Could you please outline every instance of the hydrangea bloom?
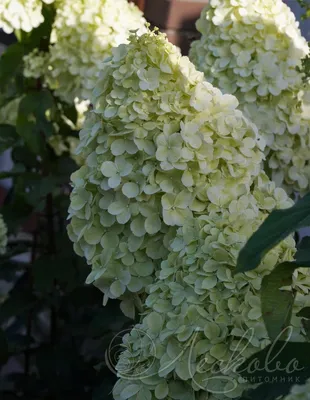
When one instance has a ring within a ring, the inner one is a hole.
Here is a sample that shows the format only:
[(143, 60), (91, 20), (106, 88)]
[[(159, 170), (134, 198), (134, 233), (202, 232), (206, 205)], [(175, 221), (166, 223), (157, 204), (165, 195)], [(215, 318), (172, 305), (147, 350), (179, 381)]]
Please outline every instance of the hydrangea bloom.
[(285, 397), (284, 400), (310, 400), (310, 379), (308, 379), (308, 380), (305, 384), (301, 385), (297, 385), (293, 386), (290, 392), (290, 394)]
[[(79, 151), (86, 160), (84, 165), (72, 175), (73, 190), (71, 195), (69, 235), (78, 254), (85, 257), (92, 268), (88, 280), (101, 289), (105, 298), (121, 298), (123, 311), (130, 315), (133, 309), (130, 299), (145, 301), (143, 320), (125, 338), (125, 348), (117, 367), (121, 379), (114, 389), (115, 400), (193, 399), (207, 400), (239, 397), (246, 384), (236, 385), (238, 378), (230, 361), (232, 355), (246, 357), (269, 342), (261, 317), (259, 291), (262, 279), (280, 261), (291, 260), (295, 250), (293, 238), (288, 238), (268, 254), (259, 269), (236, 277), (232, 276), (239, 250), (273, 208), (284, 208), (292, 204), (283, 189), (277, 188), (260, 169), (264, 145), (255, 128), (237, 108), (238, 102), (234, 96), (224, 95), (204, 80), (203, 74), (196, 71), (193, 65), (161, 34), (157, 35), (153, 32), (140, 36), (132, 35), (127, 44), (114, 49), (112, 58), (106, 60), (92, 97), (93, 110), (89, 114), (80, 135)], [(296, 308), (309, 290), (308, 273), (307, 269), (295, 272), (294, 285), (298, 293)], [(302, 341), (300, 320), (293, 317), (294, 339)]]
[(44, 20), (42, 13), (42, 7), (43, 3), (50, 4), (55, 0), (1, 0), (0, 5), (0, 28), (4, 30), (4, 32), (9, 34), (16, 30), (22, 30), (26, 32), (30, 32), (34, 28), (38, 27)]
[(238, 102), (233, 96), (224, 95), (205, 81), (202, 73), (197, 72), (187, 58), (182, 58), (178, 50), (161, 36), (153, 33), (140, 37), (136, 35), (130, 36), (130, 45), (121, 45), (113, 51), (113, 57), (106, 61), (92, 100), (94, 108), (88, 117), (80, 134), (80, 151), (86, 161), (85, 165), (72, 176), (73, 190), (71, 198), (69, 233), (77, 253), (85, 257), (93, 269), (87, 282), (94, 282), (104, 293), (106, 299), (124, 296), (132, 299), (132, 293), (139, 293), (153, 281), (154, 270), (158, 270), (161, 260), (167, 256), (167, 246), (177, 227), (182, 225), (195, 214), (204, 212), (210, 202), (216, 206), (226, 205), (239, 196), (246, 193), (259, 171), (262, 155), (257, 143), (258, 135), (255, 127), (236, 109)]
[(2, 216), (1, 214), (0, 217), (0, 254), (4, 254), (5, 253), (8, 239), (7, 236), (7, 228)]
[(51, 37), (49, 73), (50, 84), (56, 89), (56, 94), (66, 101), (71, 103), (75, 97), (88, 100), (99, 73), (103, 59), (111, 55), (111, 48), (120, 44), (126, 42), (130, 30), (143, 29), (145, 22), (139, 9), (134, 5), (126, 0), (64, 0), (58, 4)]
[(23, 75), (27, 78), (34, 78), (36, 79), (41, 77), (45, 77), (47, 78), (49, 54), (38, 49), (36, 48), (28, 54), (27, 55), (23, 57), (24, 64)]
[(190, 57), (199, 70), (203, 71), (207, 79), (226, 93), (234, 94), (238, 98), (242, 110), (258, 127), (267, 142), (265, 153), (267, 157), (266, 169), (274, 181), (288, 190), (306, 191), (309, 187), (310, 171), (310, 140), (309, 123), (303, 110), (303, 74), (297, 71), (303, 57), (310, 52), (306, 40), (302, 37), (293, 13), (281, 0), (211, 0), (209, 6), (206, 7), (197, 23), (197, 28), (202, 34), (202, 38), (192, 44)]
[[(278, 262), (291, 259), (295, 250), (293, 238), (289, 238), (267, 255), (259, 269), (242, 275), (232, 276), (238, 254), (247, 239), (258, 227), (273, 207), (281, 208), (286, 207), (291, 203), (283, 189), (275, 188), (275, 183), (270, 183), (265, 174), (261, 173), (255, 181), (252, 190), (234, 200), (226, 207), (210, 204), (202, 215), (178, 229), (176, 237), (171, 243), (169, 256), (163, 261), (156, 281), (147, 289), (146, 308), (143, 319), (124, 340), (127, 349), (121, 356), (117, 366), (120, 379), (114, 390), (114, 400), (138, 400), (142, 398), (154, 399), (203, 400), (238, 398), (249, 385), (238, 376), (235, 370), (242, 361), (268, 344), (268, 335), (262, 321), (259, 291), (261, 285), (262, 277), (271, 271)], [(309, 272), (305, 269), (295, 274), (294, 285), (298, 293), (295, 312), (305, 304), (309, 290)], [(300, 319), (294, 317), (292, 321), (292, 340), (303, 341)]]

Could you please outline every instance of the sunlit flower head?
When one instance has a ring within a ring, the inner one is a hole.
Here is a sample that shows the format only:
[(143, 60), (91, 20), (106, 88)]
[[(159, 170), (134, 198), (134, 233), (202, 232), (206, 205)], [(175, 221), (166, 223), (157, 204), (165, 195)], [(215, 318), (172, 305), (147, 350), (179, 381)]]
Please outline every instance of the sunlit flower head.
[(145, 21), (139, 9), (133, 4), (125, 0), (62, 0), (57, 6), (55, 19), (51, 36), (50, 57), (48, 76), (50, 85), (56, 89), (56, 94), (69, 103), (76, 97), (83, 99), (89, 99), (105, 58), (111, 56), (111, 48), (127, 41), (130, 30), (144, 29)]
[(298, 70), (304, 57), (310, 52), (307, 43), (301, 34), (295, 16), (281, 0), (211, 0), (209, 4), (203, 11), (196, 27), (202, 34), (201, 39), (193, 43), (190, 53), (190, 58), (199, 70), (204, 72), (206, 79), (218, 87), (225, 93), (234, 94), (238, 99), (243, 113), (255, 123), (267, 144), (265, 149), (266, 159), (265, 168), (271, 178), (289, 192), (296, 190), (302, 192), (309, 190), (310, 174), (310, 139), (309, 122), (305, 112), (304, 99), (299, 92), (304, 91), (303, 74)]
[(54, 0), (1, 0), (0, 5), (0, 28), (3, 29), (5, 33), (9, 34), (16, 30), (22, 30), (26, 32), (30, 32), (33, 29), (39, 26), (44, 20), (42, 12), (42, 8), (44, 3), (48, 4), (53, 3)]

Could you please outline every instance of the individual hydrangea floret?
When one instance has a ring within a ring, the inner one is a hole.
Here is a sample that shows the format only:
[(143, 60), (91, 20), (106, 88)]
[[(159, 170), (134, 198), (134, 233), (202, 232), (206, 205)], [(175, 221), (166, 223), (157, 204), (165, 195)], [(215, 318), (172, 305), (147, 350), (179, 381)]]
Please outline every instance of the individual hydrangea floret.
[(144, 30), (145, 21), (140, 10), (133, 4), (125, 0), (64, 0), (58, 3), (51, 37), (50, 58), (48, 79), (52, 87), (56, 89), (56, 94), (69, 103), (72, 103), (75, 97), (88, 100), (100, 72), (102, 62), (105, 58), (110, 56), (112, 47), (126, 42), (130, 30)]
[(167, 254), (167, 247), (178, 226), (182, 226), (186, 220), (205, 211), (209, 203), (221, 206), (247, 192), (255, 176), (259, 173), (262, 154), (257, 129), (237, 110), (238, 102), (233, 96), (223, 94), (205, 81), (202, 73), (197, 72), (186, 56), (182, 58), (179, 51), (160, 34), (150, 33), (140, 36), (134, 34), (129, 39), (130, 43), (114, 49), (112, 58), (104, 62), (102, 73), (94, 91), (92, 102), (94, 108), (88, 117), (80, 134), (80, 151), (86, 161), (84, 166), (72, 175), (73, 192), (71, 196), (69, 233), (77, 253), (85, 257), (93, 270), (86, 282), (93, 283), (103, 291), (105, 298), (133, 298), (132, 293), (142, 293), (153, 280), (154, 274)]
[(0, 215), (0, 255), (5, 253), (8, 240), (7, 235), (7, 227), (3, 219), (2, 215)]
[(3, 29), (5, 33), (9, 34), (16, 30), (22, 30), (28, 32), (37, 27), (44, 21), (42, 10), (43, 3), (50, 4), (54, 2), (54, 0), (1, 0), (0, 5), (0, 29)]
[(310, 174), (310, 134), (309, 121), (304, 112), (303, 99), (304, 86), (303, 74), (300, 70), (302, 60), (309, 52), (308, 44), (302, 36), (295, 18), (289, 7), (280, 0), (211, 0), (208, 6), (203, 10), (200, 18), (197, 22), (197, 28), (202, 34), (201, 39), (193, 43), (189, 56), (198, 69), (204, 72), (207, 79), (226, 93), (234, 94), (239, 99), (241, 110), (257, 125), (267, 144), (265, 151), (266, 157), (265, 169), (276, 183), (283, 186), (289, 192), (296, 190), (302, 192), (309, 190)]

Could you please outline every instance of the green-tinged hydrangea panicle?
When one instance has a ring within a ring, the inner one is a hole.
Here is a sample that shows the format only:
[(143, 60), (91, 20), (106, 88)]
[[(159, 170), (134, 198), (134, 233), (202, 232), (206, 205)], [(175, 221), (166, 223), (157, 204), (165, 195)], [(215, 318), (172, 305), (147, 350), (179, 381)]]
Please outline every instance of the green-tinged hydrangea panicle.
[(238, 99), (242, 110), (257, 126), (267, 143), (265, 154), (267, 155), (265, 169), (278, 186), (282, 185), (288, 192), (295, 190), (302, 192), (309, 190), (310, 174), (310, 139), (309, 116), (305, 116), (303, 101), (303, 73), (299, 72), (303, 59), (309, 52), (308, 44), (302, 36), (295, 18), (289, 7), (280, 0), (210, 0), (209, 4), (203, 11), (196, 27), (202, 34), (201, 39), (193, 43), (189, 56), (198, 69), (204, 72), (206, 79), (218, 87), (225, 93), (234, 94)]
[[(89, 114), (80, 135), (79, 151), (87, 161), (72, 177), (73, 191), (71, 196), (69, 233), (77, 253), (86, 258), (92, 269), (88, 279), (101, 289), (106, 298), (121, 298), (124, 312), (132, 313), (131, 298), (144, 300), (143, 319), (124, 340), (125, 348), (117, 367), (120, 380), (114, 391), (115, 400), (138, 400), (147, 399), (206, 400), (237, 398), (247, 386), (234, 371), (237, 366), (232, 357), (247, 357), (269, 343), (261, 315), (259, 292), (263, 276), (271, 271), (278, 262), (292, 259), (295, 251), (294, 240), (289, 237), (268, 254), (259, 269), (233, 277), (238, 252), (273, 208), (286, 208), (292, 204), (283, 189), (277, 188), (260, 169), (263, 145), (255, 127), (237, 108), (238, 102), (234, 96), (225, 95), (210, 85), (185, 57), (161, 35), (153, 32), (141, 36), (131, 35), (128, 44), (114, 49), (112, 57), (106, 61), (92, 98), (93, 109)], [(294, 288), (297, 293), (296, 307), (304, 306), (309, 289), (308, 269), (300, 269), (294, 276)], [(293, 340), (302, 340), (300, 319), (293, 317)]]
[(301, 385), (294, 385), (291, 390), (289, 395), (285, 396), (283, 400), (310, 400), (310, 379), (308, 379), (308, 380), (305, 384)]
[(0, 255), (5, 253), (8, 240), (7, 235), (7, 227), (3, 219), (2, 215), (0, 215)]
[[(120, 379), (114, 390), (114, 400), (164, 399), (169, 400), (221, 400), (237, 398), (250, 386), (235, 371), (241, 362), (270, 343), (262, 318), (259, 292), (263, 276), (269, 273), (279, 262), (291, 260), (295, 251), (294, 240), (290, 237), (267, 254), (259, 268), (241, 275), (233, 276), (238, 254), (248, 238), (259, 226), (273, 208), (285, 208), (292, 204), (284, 190), (275, 186), (264, 173), (261, 173), (248, 192), (231, 201), (224, 207), (210, 203), (202, 215), (185, 224), (178, 229), (175, 239), (171, 242), (169, 255), (162, 263), (155, 282), (147, 288), (148, 296), (145, 301), (146, 307), (143, 320), (123, 339), (127, 349), (121, 356), (117, 366)], [(298, 292), (295, 306), (295, 312), (309, 302), (309, 272), (304, 268), (294, 274), (294, 289)], [(299, 318), (293, 316), (291, 340), (303, 341), (302, 328)]]
[(57, 6), (56, 15), (51, 36), (50, 57), (47, 79), (50, 86), (56, 89), (56, 94), (66, 101), (70, 103), (77, 97), (81, 99), (89, 99), (92, 90), (98, 77), (103, 59), (110, 56), (112, 47), (126, 42), (130, 30), (144, 29), (145, 21), (139, 9), (133, 4), (125, 0), (63, 0)]
[[(154, 272), (159, 270), (161, 262), (168, 257), (169, 244), (177, 229), (193, 217), (206, 213), (209, 205), (224, 207), (248, 192), (255, 176), (259, 174), (262, 157), (263, 140), (259, 140), (256, 127), (245, 118), (237, 108), (238, 103), (235, 97), (223, 94), (205, 81), (202, 73), (197, 72), (187, 57), (182, 57), (178, 49), (168, 42), (163, 35), (151, 32), (140, 37), (136, 34), (131, 35), (127, 45), (121, 45), (113, 50), (113, 56), (104, 63), (102, 72), (93, 94), (93, 110), (89, 114), (80, 135), (80, 144), (78, 149), (86, 161), (84, 166), (72, 175), (73, 190), (69, 212), (71, 220), (68, 230), (76, 252), (85, 258), (93, 268), (87, 282), (92, 282), (103, 291), (105, 299), (114, 298), (133, 299), (135, 294), (144, 293), (146, 287), (154, 281)], [(122, 304), (124, 311), (133, 310), (129, 300)]]
[(16, 30), (22, 30), (28, 32), (37, 27), (44, 21), (42, 10), (43, 3), (48, 4), (53, 3), (55, 0), (1, 0), (0, 5), (0, 29), (3, 29), (5, 33), (9, 34)]

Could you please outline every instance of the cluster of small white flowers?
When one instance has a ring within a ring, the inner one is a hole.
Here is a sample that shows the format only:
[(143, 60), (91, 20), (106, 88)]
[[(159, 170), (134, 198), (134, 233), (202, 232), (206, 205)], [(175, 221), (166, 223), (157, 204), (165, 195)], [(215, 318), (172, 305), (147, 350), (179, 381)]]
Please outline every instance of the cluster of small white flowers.
[[(177, 400), (210, 400), (239, 398), (250, 385), (242, 381), (236, 372), (239, 363), (264, 347), (269, 343), (268, 336), (262, 318), (259, 292), (263, 276), (269, 273), (277, 263), (291, 259), (295, 251), (293, 238), (289, 238), (267, 255), (259, 269), (233, 277), (233, 272), (238, 254), (247, 239), (258, 227), (273, 207), (282, 208), (291, 204), (282, 188), (275, 188), (275, 184), (270, 182), (265, 174), (261, 173), (255, 181), (252, 191), (230, 202), (229, 207), (221, 207), (210, 204), (205, 212), (190, 224), (186, 224), (178, 230), (176, 237), (172, 242), (169, 256), (163, 261), (156, 281), (147, 289), (148, 295), (146, 302), (147, 309), (143, 321), (123, 340), (127, 350), (121, 355), (117, 368), (120, 379), (114, 390), (114, 400), (139, 400), (139, 398)], [(300, 270), (295, 278), (295, 288), (298, 292), (298, 300), (294, 314), (303, 305), (310, 288), (308, 271)], [(300, 318), (292, 317), (293, 340), (303, 340)]]
[[(68, 232), (77, 253), (86, 258), (92, 269), (87, 282), (93, 282), (104, 294), (104, 303), (110, 298), (122, 298), (122, 309), (128, 316), (133, 314), (132, 298), (145, 303), (143, 320), (125, 338), (126, 351), (121, 356), (117, 369), (121, 379), (114, 389), (115, 400), (167, 399), (186, 400), (236, 398), (247, 385), (235, 383), (240, 379), (229, 362), (234, 352), (246, 357), (267, 344), (268, 336), (261, 317), (259, 294), (262, 278), (281, 260), (291, 260), (295, 251), (293, 238), (289, 238), (267, 255), (259, 269), (234, 277), (233, 272), (240, 249), (273, 208), (285, 208), (292, 204), (283, 189), (277, 188), (260, 169), (264, 146), (255, 126), (247, 120), (237, 108), (238, 102), (234, 96), (224, 95), (204, 80), (203, 75), (161, 34), (150, 32), (141, 36), (131, 35), (127, 44), (114, 49), (111, 59), (106, 60), (92, 97), (93, 110), (89, 114), (80, 135), (79, 150), (85, 160), (85, 165), (72, 175), (73, 189), (69, 214), (71, 221)], [(295, 280), (298, 302), (309, 289), (307, 270), (296, 273)], [(294, 338), (301, 339), (299, 318), (293, 318)]]
[(72, 103), (75, 97), (82, 99), (89, 99), (92, 90), (98, 77), (103, 59), (110, 56), (111, 48), (127, 41), (129, 30), (144, 29), (145, 21), (139, 9), (133, 4), (125, 0), (64, 0), (57, 4), (56, 15), (53, 27), (51, 39), (48, 79), (51, 86), (56, 89), (56, 94), (69, 103)]
[(262, 154), (257, 145), (257, 133), (255, 127), (245, 119), (240, 111), (236, 110), (238, 103), (233, 96), (223, 95), (204, 80), (203, 74), (196, 71), (187, 58), (182, 58), (178, 50), (159, 35), (153, 33), (140, 37), (133, 35), (130, 39), (130, 45), (122, 45), (113, 50), (113, 58), (105, 62), (103, 71), (94, 91), (92, 102), (94, 109), (90, 114), (80, 134), (80, 150), (86, 161), (85, 165), (72, 176), (73, 188), (71, 199), (69, 232), (77, 253), (84, 256), (94, 269), (87, 282), (94, 282), (104, 293), (106, 298), (120, 297), (127, 292), (138, 293), (151, 283), (154, 272), (167, 254), (167, 243), (177, 226), (181, 226), (196, 213), (203, 213), (209, 201), (217, 205), (225, 205), (248, 190), (255, 175), (259, 172)]
[(0, 29), (3, 29), (5, 33), (9, 34), (16, 30), (22, 30), (26, 32), (30, 32), (33, 29), (39, 26), (44, 20), (42, 12), (42, 7), (43, 3), (50, 4), (55, 0), (1, 0), (0, 5)]
[(7, 240), (8, 242), (7, 233), (7, 227), (3, 219), (2, 215), (0, 215), (0, 254), (4, 254), (6, 252)]
[(49, 54), (38, 49), (36, 48), (28, 54), (23, 57), (24, 64), (23, 75), (27, 78), (36, 78), (45, 77), (47, 73), (48, 69), (48, 66)]
[(305, 384), (301, 385), (297, 385), (293, 386), (290, 392), (290, 394), (283, 398), (285, 399), (282, 400), (310, 400), (310, 379), (308, 379), (308, 380)]
[(309, 189), (310, 175), (310, 140), (309, 115), (306, 119), (302, 104), (303, 82), (303, 74), (297, 71), (302, 59), (310, 52), (306, 40), (302, 37), (295, 18), (289, 7), (280, 0), (211, 0), (209, 4), (203, 11), (196, 27), (202, 34), (201, 39), (193, 43), (189, 56), (198, 69), (204, 72), (206, 79), (216, 85), (225, 93), (233, 94), (238, 98), (242, 111), (256, 124), (266, 141), (266, 171), (270, 171), (270, 177), (289, 191), (295, 190), (303, 192)]

